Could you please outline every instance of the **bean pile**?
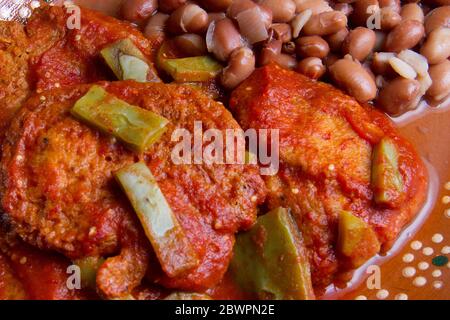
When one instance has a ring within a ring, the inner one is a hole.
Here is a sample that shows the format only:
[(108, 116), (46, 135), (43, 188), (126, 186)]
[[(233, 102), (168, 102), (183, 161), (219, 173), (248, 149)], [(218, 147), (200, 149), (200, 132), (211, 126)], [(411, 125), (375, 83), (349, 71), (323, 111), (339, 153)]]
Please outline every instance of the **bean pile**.
[(328, 81), (341, 88), (362, 103), (373, 103), (390, 115), (397, 116), (416, 108), (423, 97), (432, 102), (438, 102), (448, 97), (450, 90), (450, 0), (407, 1), (393, 0), (240, 0), (129, 0), (124, 2), (121, 12), (124, 19), (141, 26), (148, 37), (161, 36), (172, 39), (180, 50), (191, 56), (210, 54), (227, 65), (220, 75), (221, 84), (227, 89), (231, 90), (248, 77), (256, 67), (275, 62), (286, 68), (293, 69), (313, 79)]

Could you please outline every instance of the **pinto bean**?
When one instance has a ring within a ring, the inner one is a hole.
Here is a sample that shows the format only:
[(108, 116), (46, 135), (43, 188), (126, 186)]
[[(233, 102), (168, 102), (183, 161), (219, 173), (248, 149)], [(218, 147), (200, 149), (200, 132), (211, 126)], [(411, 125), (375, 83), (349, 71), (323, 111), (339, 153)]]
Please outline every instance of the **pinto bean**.
[(391, 66), (389, 62), (391, 58), (395, 57), (395, 54), (391, 52), (376, 52), (373, 56), (371, 67), (372, 71), (377, 75), (390, 76), (394, 74), (394, 71)]
[(294, 69), (297, 65), (297, 60), (293, 56), (286, 54), (281, 53), (281, 54), (273, 56), (273, 60), (272, 61), (276, 63), (282, 67), (286, 69)]
[(222, 84), (225, 88), (230, 89), (234, 89), (249, 76), (250, 76), (255, 69), (255, 57), (253, 52), (251, 49), (244, 47), (237, 49), (233, 51), (230, 57), (228, 65), (223, 71), (220, 78)]
[(350, 31), (342, 45), (342, 49), (344, 54), (350, 54), (354, 58), (360, 61), (365, 60), (367, 56), (371, 53), (375, 45), (376, 40), (376, 36), (374, 31), (367, 28), (362, 27), (358, 27)]
[(226, 11), (233, 1), (234, 0), (200, 0), (201, 5), (206, 8), (206, 9), (215, 12)]
[(377, 93), (377, 88), (374, 79), (360, 63), (345, 58), (337, 61), (330, 66), (329, 69), (331, 76), (336, 85), (337, 85), (346, 91), (357, 100), (360, 102), (366, 102), (375, 98)]
[(286, 23), (276, 23), (271, 26), (270, 30), (273, 34), (272, 35), (275, 39), (280, 40), (284, 43), (290, 42), (292, 39), (292, 29), (290, 25)]
[(327, 69), (341, 58), (335, 54), (331, 53), (328, 56), (323, 59), (323, 62), (326, 67)]
[(281, 53), (282, 47), (282, 42), (279, 40), (272, 40), (266, 44), (263, 48), (260, 55), (260, 65), (265, 65), (274, 62), (285, 68), (290, 69), (294, 68), (297, 64), (296, 59), (290, 55)]
[(303, 31), (305, 35), (314, 35), (323, 36), (332, 34), (337, 32), (341, 29), (347, 27), (347, 17), (342, 12), (336, 11), (332, 11), (330, 12), (324, 12), (320, 14), (311, 17), (308, 21), (303, 27)]
[(378, 0), (380, 8), (391, 8), (394, 12), (399, 13), (400, 13), (401, 9), (401, 5), (400, 0)]
[(402, 20), (401, 15), (393, 10), (391, 7), (386, 7), (381, 9), (381, 29), (385, 31), (388, 31), (399, 25)]
[(297, 38), (299, 35), (305, 24), (308, 22), (312, 15), (312, 11), (310, 9), (306, 9), (308, 10), (303, 11), (295, 16), (291, 22), (292, 31), (293, 35), (293, 38)]
[[(375, 83), (376, 81), (376, 76), (372, 71), (370, 65), (371, 64), (367, 61), (366, 61), (360, 65), (362, 65), (362, 66), (370, 76), (373, 80)], [(350, 55), (345, 55), (348, 56)]]
[(292, 20), (295, 14), (296, 8), (295, 3), (291, 0), (263, 0), (259, 2), (263, 7), (267, 7), (272, 11), (273, 17), (273, 22), (288, 22)]
[(227, 16), (232, 19), (236, 20), (239, 14), (247, 10), (257, 7), (261, 10), (263, 20), (266, 27), (267, 29), (271, 26), (273, 19), (273, 15), (271, 10), (265, 6), (260, 5), (259, 7), (255, 2), (254, 2), (250, 0), (238, 0), (232, 2), (227, 11)]
[(121, 11), (123, 18), (131, 22), (136, 23), (141, 23), (148, 18), (157, 10), (158, 6), (158, 0), (129, 0), (122, 3)]
[(401, 13), (402, 21), (411, 20), (415, 20), (424, 23), (424, 14), (422, 9), (421, 6), (416, 3), (410, 3), (403, 5), (401, 9)]
[(352, 5), (348, 3), (336, 3), (333, 7), (333, 8), (335, 11), (339, 11), (343, 13), (348, 17), (353, 11), (354, 10)]
[(436, 64), (441, 62), (447, 59), (450, 55), (450, 28), (445, 28), (441, 27), (432, 31), (429, 35), (427, 39), (420, 49), (421, 54), (427, 58), (429, 64)]
[(199, 56), (207, 54), (207, 50), (205, 40), (202, 36), (195, 34), (185, 34), (178, 36), (173, 39), (175, 46), (181, 50), (185, 55), (191, 57), (195, 56)]
[(243, 11), (254, 8), (257, 4), (251, 0), (237, 0), (232, 2), (227, 11), (227, 16), (232, 19), (236, 19), (239, 13), (243, 12)]
[(381, 89), (377, 99), (376, 105), (390, 115), (397, 116), (402, 114), (414, 107), (412, 104), (416, 101), (420, 92), (420, 84), (417, 80), (398, 77), (388, 83)]
[(320, 13), (333, 10), (328, 3), (328, 1), (322, 0), (293, 0), (296, 5), (296, 12), (299, 13), (309, 9), (311, 10), (313, 15), (320, 14)]
[[(269, 52), (275, 54), (280, 54), (282, 51), (282, 41), (280, 40), (273, 39), (264, 44), (264, 46), (261, 52), (261, 58), (262, 56), (261, 63), (263, 66), (271, 61), (265, 59), (264, 57), (265, 53)], [(270, 56), (269, 54), (268, 57)]]
[(156, 14), (151, 17), (150, 17), (144, 30), (144, 34), (147, 38), (160, 37), (164, 37), (166, 25), (169, 18), (169, 14), (160, 13), (156, 13)]
[(214, 12), (212, 13), (208, 13), (208, 27), (211, 22), (220, 20), (225, 18), (226, 16), (226, 14), (222, 12)]
[(330, 50), (328, 43), (322, 38), (318, 36), (308, 36), (297, 39), (296, 44), (296, 51), (299, 56), (304, 57), (314, 57), (323, 58), (327, 56)]
[(427, 14), (425, 18), (425, 30), (427, 35), (431, 33), (434, 30), (441, 27), (445, 27), (450, 28), (450, 5), (439, 7), (438, 7)]
[(315, 57), (310, 57), (300, 61), (297, 66), (296, 71), (312, 79), (316, 80), (320, 78), (325, 74), (326, 70), (326, 68), (322, 62), (323, 61), (319, 58)]
[(331, 51), (336, 52), (340, 51), (343, 43), (350, 31), (346, 28), (344, 28), (333, 34), (329, 35), (325, 38), (328, 43), (330, 47)]
[(233, 51), (238, 48), (242, 46), (242, 40), (241, 36), (239, 32), (231, 20), (227, 18), (211, 23), (208, 30), (207, 37), (207, 43), (208, 51), (214, 54), (216, 58), (222, 61), (226, 61)]
[(381, 51), (384, 47), (387, 35), (384, 32), (380, 31), (375, 31), (376, 38), (375, 45), (373, 50), (376, 51)]
[(162, 12), (166, 13), (170, 13), (174, 11), (178, 8), (185, 4), (188, 1), (186, 0), (159, 0), (159, 8)]
[(423, 37), (425, 32), (424, 29), (423, 24), (415, 20), (407, 20), (396, 27), (389, 33), (386, 39), (385, 47), (386, 51), (399, 52), (403, 50), (412, 48), (420, 42)]
[(429, 74), (432, 80), (432, 86), (427, 90), (427, 95), (433, 98), (437, 101), (441, 100), (450, 94), (450, 60), (445, 60), (438, 64), (431, 66), (429, 70)]
[(369, 17), (375, 13), (376, 11), (380, 9), (379, 3), (378, 0), (357, 0), (357, 1), (353, 3), (353, 8), (354, 10), (350, 17), (350, 19), (355, 25), (367, 27), (368, 25), (368, 21)]
[(197, 5), (188, 3), (177, 9), (172, 13), (168, 21), (168, 30), (174, 34), (187, 33), (201, 33), (205, 31), (208, 25), (208, 15), (206, 11)]

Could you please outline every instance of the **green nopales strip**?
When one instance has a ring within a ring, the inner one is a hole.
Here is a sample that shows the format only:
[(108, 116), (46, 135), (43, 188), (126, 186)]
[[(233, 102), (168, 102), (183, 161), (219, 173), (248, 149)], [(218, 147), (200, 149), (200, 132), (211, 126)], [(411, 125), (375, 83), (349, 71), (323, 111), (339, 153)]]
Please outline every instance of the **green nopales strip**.
[(372, 162), (372, 186), (374, 193), (374, 199), (377, 204), (390, 206), (393, 207), (399, 206), (404, 194), (403, 179), (398, 167), (398, 157), (399, 157), (397, 148), (393, 140), (385, 137), (374, 147)]
[(230, 268), (231, 274), (244, 291), (260, 298), (279, 299), (309, 300), (315, 298), (312, 286), (310, 268), (305, 249), (302, 243), (301, 234), (289, 212), (283, 208), (278, 208), (258, 218), (256, 225), (250, 231), (237, 235), (233, 259)]
[(134, 44), (129, 38), (125, 38), (110, 45), (101, 50), (100, 54), (115, 75), (120, 80), (129, 80), (127, 79), (135, 80), (139, 82), (147, 82), (147, 79), (150, 69), (145, 57), (139, 49)]
[(198, 57), (193, 57), (174, 59), (170, 59), (164, 60), (161, 66), (162, 69), (172, 76), (173, 79), (178, 82), (185, 82), (189, 81), (194, 82), (207, 81), (215, 77), (222, 69), (222, 65), (212, 58), (208, 56), (200, 56)]
[(94, 85), (82, 98), (77, 101), (71, 111), (74, 116), (104, 132), (114, 136), (123, 142), (132, 149), (139, 152), (143, 152), (153, 143), (157, 141), (166, 130), (166, 126), (169, 121), (163, 117), (142, 108), (131, 105), (107, 92), (100, 86)]
[(145, 163), (140, 162), (127, 166), (114, 174), (131, 203), (139, 219), (147, 237), (150, 241), (160, 263), (162, 268), (167, 275), (173, 277), (197, 266), (199, 262), (197, 255), (176, 218), (150, 170), (148, 168)]

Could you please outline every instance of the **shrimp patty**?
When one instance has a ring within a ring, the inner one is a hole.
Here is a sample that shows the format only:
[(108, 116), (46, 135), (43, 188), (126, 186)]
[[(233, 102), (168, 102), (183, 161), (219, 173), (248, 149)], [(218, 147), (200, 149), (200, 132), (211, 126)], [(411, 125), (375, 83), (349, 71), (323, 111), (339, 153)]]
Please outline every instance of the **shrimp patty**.
[[(140, 283), (151, 260), (153, 272), (148, 277), (167, 287), (188, 290), (200, 290), (212, 286), (222, 278), (231, 257), (235, 233), (252, 225), (256, 218), (257, 206), (264, 201), (265, 187), (256, 167), (247, 165), (199, 164), (174, 164), (171, 159), (171, 152), (178, 142), (170, 139), (175, 129), (182, 128), (193, 132), (194, 122), (201, 121), (203, 129), (241, 129), (223, 105), (208, 98), (199, 91), (188, 87), (159, 84), (141, 84), (131, 81), (100, 84), (110, 93), (129, 103), (154, 112), (170, 120), (167, 131), (158, 142), (143, 154), (132, 153), (119, 142), (74, 119), (70, 114), (70, 108), (89, 90), (90, 84), (52, 90), (31, 97), (14, 119), (4, 141), (1, 165), (1, 198), (3, 207), (20, 237), (27, 242), (42, 249), (57, 250), (73, 260), (89, 256), (108, 257), (97, 274), (97, 285), (103, 294), (113, 297), (123, 295)], [(138, 161), (144, 161), (155, 176), (163, 193), (200, 258), (200, 265), (180, 277), (170, 278), (158, 270), (150, 243), (145, 237), (130, 205), (113, 178), (113, 173), (123, 167)]]

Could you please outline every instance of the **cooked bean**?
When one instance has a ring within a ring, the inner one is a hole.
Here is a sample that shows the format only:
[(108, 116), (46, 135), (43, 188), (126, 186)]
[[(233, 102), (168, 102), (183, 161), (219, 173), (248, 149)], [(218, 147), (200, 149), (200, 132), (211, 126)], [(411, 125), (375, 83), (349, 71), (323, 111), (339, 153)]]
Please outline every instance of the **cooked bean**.
[(226, 14), (222, 12), (214, 12), (212, 13), (208, 13), (208, 27), (211, 22), (220, 20), (225, 18), (226, 16)]
[(381, 29), (385, 31), (388, 31), (399, 25), (402, 20), (401, 15), (393, 10), (391, 7), (386, 7), (381, 9), (380, 14), (381, 12)]
[(392, 116), (397, 116), (402, 114), (414, 107), (413, 103), (416, 101), (419, 94), (420, 85), (418, 81), (416, 80), (399, 77), (393, 80), (388, 83), (381, 89), (377, 99), (376, 105)]
[(324, 75), (326, 71), (326, 68), (322, 62), (322, 60), (316, 57), (310, 57), (305, 59), (301, 60), (297, 66), (296, 71), (310, 78), (314, 79), (318, 79)]
[(328, 43), (322, 38), (318, 36), (308, 36), (297, 39), (296, 44), (296, 51), (298, 55), (304, 58), (309, 57), (314, 57), (323, 58), (327, 56), (330, 50)]
[(177, 34), (184, 33), (201, 33), (205, 31), (208, 25), (208, 15), (206, 11), (197, 5), (188, 3), (177, 9), (172, 13), (168, 21), (168, 30), (173, 33)]
[[(281, 40), (280, 40), (273, 39), (265, 43), (262, 51), (269, 51), (275, 54), (280, 54), (282, 51), (282, 44)], [(262, 63), (264, 65), (268, 63)]]
[(269, 28), (273, 21), (273, 16), (272, 11), (268, 8), (264, 6), (259, 6), (260, 10), (261, 10), (263, 19), (265, 23), (265, 27), (268, 28)]
[(259, 59), (259, 64), (262, 65), (266, 65), (273, 61), (273, 56), (281, 54), (282, 50), (282, 42), (279, 40), (273, 39), (271, 40), (265, 44), (261, 51)]
[(249, 76), (250, 76), (255, 69), (255, 57), (253, 52), (250, 48), (242, 47), (244, 48), (239, 48), (233, 51), (230, 57), (228, 65), (223, 71), (221, 78), (221, 82), (224, 87), (228, 89), (233, 89), (236, 87)]
[(381, 75), (377, 75), (375, 79), (376, 84), (377, 88), (381, 88), (385, 86), (387, 83), (386, 79)]
[(234, 1), (232, 0), (200, 0), (201, 5), (205, 7), (208, 10), (218, 12), (227, 10), (227, 9), (231, 4)]
[(328, 56), (323, 59), (324, 65), (328, 68), (340, 59), (340, 57), (332, 53), (331, 52)]
[(236, 19), (239, 13), (240, 13), (246, 10), (254, 8), (257, 4), (251, 0), (234, 0), (229, 7), (227, 11), (227, 16), (232, 19)]
[(403, 50), (396, 56), (400, 59), (412, 66), (419, 76), (423, 76), (427, 74), (428, 72), (429, 67), (427, 59), (422, 55), (412, 50)]
[(172, 12), (183, 5), (188, 1), (186, 0), (159, 0), (159, 9), (164, 12), (166, 13), (170, 13)]
[(392, 57), (389, 61), (390, 66), (396, 71), (396, 73), (404, 78), (409, 79), (414, 79), (417, 77), (417, 73), (414, 68), (407, 63), (400, 59), (396, 57)]
[(345, 90), (359, 102), (366, 102), (375, 98), (377, 93), (377, 88), (374, 79), (360, 63), (345, 58), (337, 61), (329, 67), (330, 74), (334, 82), (340, 87)]
[(389, 76), (394, 74), (394, 70), (392, 68), (389, 62), (391, 58), (395, 57), (395, 54), (390, 52), (378, 52), (374, 53), (372, 61), (371, 68), (375, 74), (384, 76), (387, 75)]
[(121, 11), (123, 18), (129, 21), (136, 23), (141, 23), (153, 14), (157, 10), (158, 6), (158, 0), (129, 0), (122, 3)]
[(286, 69), (294, 69), (297, 65), (297, 60), (293, 56), (286, 54), (282, 54), (284, 53), (277, 55), (273, 56), (273, 62), (274, 62)]
[(267, 22), (263, 12), (259, 7), (255, 6), (254, 8), (243, 11), (238, 14), (236, 20), (240, 31), (243, 37), (251, 44), (259, 43), (268, 39), (270, 35), (268, 31), (266, 26)]
[(183, 52), (186, 56), (191, 57), (205, 55), (207, 52), (206, 44), (204, 39), (205, 38), (201, 36), (196, 34), (185, 34), (178, 36), (173, 39), (175, 46)]
[(425, 20), (425, 30), (427, 35), (431, 33), (434, 30), (441, 27), (445, 27), (450, 28), (450, 7), (448, 4), (447, 6), (439, 7), (433, 10), (426, 15)]
[(436, 64), (441, 62), (447, 59), (450, 55), (450, 28), (439, 28), (432, 31), (425, 42), (422, 46), (420, 50), (421, 54), (425, 56), (428, 60), (429, 64)]
[(169, 14), (157, 13), (156, 14), (151, 17), (150, 17), (144, 30), (144, 33), (147, 38), (158, 37), (162, 37), (166, 34), (164, 32), (166, 27), (167, 21), (169, 18)]
[(293, 0), (296, 5), (296, 12), (299, 13), (304, 11), (305, 10), (310, 9), (314, 15), (322, 13), (322, 12), (331, 11), (333, 10), (329, 5), (327, 1), (323, 0)]
[[(428, 72), (427, 73), (423, 75), (419, 75), (416, 80), (418, 81), (420, 85), (419, 94), (420, 98), (424, 95), (431, 86), (433, 81), (432, 80)], [(417, 103), (419, 102), (418, 100)]]
[(350, 17), (350, 20), (355, 24), (361, 26), (368, 27), (368, 19), (375, 13), (380, 9), (378, 0), (358, 0), (353, 3), (353, 7), (354, 11)]
[(396, 27), (389, 33), (386, 39), (385, 47), (386, 51), (399, 52), (403, 50), (412, 48), (420, 42), (424, 35), (424, 29), (423, 24), (417, 21), (413, 20), (407, 20)]
[(296, 48), (296, 46), (294, 42), (292, 41), (285, 43), (282, 46), (282, 52), (287, 54), (291, 55), (295, 54)]
[(400, 13), (401, 7), (401, 5), (400, 0), (378, 0), (380, 8), (386, 8), (388, 7), (394, 10), (394, 12), (399, 13)]
[(265, 45), (261, 51), (260, 58), (260, 65), (265, 65), (274, 62), (285, 68), (290, 69), (294, 68), (297, 63), (296, 59), (290, 55), (281, 53), (282, 43), (280, 40), (272, 40)]
[(238, 48), (242, 46), (242, 40), (241, 36), (239, 32), (232, 21), (232, 20), (226, 18), (215, 22), (213, 22), (208, 29), (207, 40), (208, 51), (214, 54), (216, 58), (222, 61), (226, 61), (233, 51)]
[[(364, 61), (366, 62), (362, 63), (362, 66), (370, 76), (373, 80), (375, 83), (376, 81), (376, 76), (372, 71), (370, 66), (370, 62), (368, 61)], [(347, 56), (349, 56), (348, 54)]]
[(296, 38), (298, 37), (305, 24), (308, 22), (312, 15), (312, 10), (308, 9), (298, 14), (292, 19), (291, 24), (292, 29), (293, 37)]
[(381, 51), (384, 47), (387, 35), (384, 32), (380, 31), (375, 31), (376, 38), (375, 45), (373, 50), (376, 51)]
[(432, 80), (432, 86), (428, 89), (427, 94), (428, 96), (432, 97), (437, 101), (441, 100), (450, 94), (450, 60), (445, 60), (438, 64), (434, 65), (430, 67), (429, 74)]
[(350, 31), (343, 43), (342, 48), (344, 54), (350, 54), (354, 58), (360, 61), (365, 60), (367, 56), (371, 53), (375, 45), (376, 40), (376, 36), (374, 31), (367, 28), (362, 27), (358, 27)]
[(320, 14), (311, 17), (303, 28), (304, 35), (315, 35), (322, 36), (332, 34), (347, 26), (347, 18), (342, 12), (336, 11), (329, 12), (324, 12)]
[(424, 23), (424, 14), (422, 9), (421, 6), (416, 3), (410, 3), (403, 5), (401, 9), (401, 13), (402, 21), (411, 20), (415, 20)]
[(343, 13), (348, 17), (353, 11), (353, 7), (351, 4), (347, 3), (336, 3), (333, 7), (334, 10), (339, 11)]
[(336, 52), (340, 51), (343, 43), (349, 33), (349, 31), (347, 28), (343, 28), (337, 32), (326, 37), (326, 41), (327, 41), (330, 47), (331, 51)]
[(273, 17), (273, 22), (288, 22), (292, 20), (295, 14), (296, 7), (295, 3), (291, 0), (263, 0), (259, 2), (261, 6), (267, 7), (272, 11)]
[(284, 43), (286, 43), (292, 40), (292, 30), (290, 25), (285, 23), (276, 23), (271, 26), (270, 30), (273, 34), (272, 35), (275, 39), (280, 40)]
[(237, 19), (238, 15), (243, 12), (250, 9), (257, 7), (261, 10), (262, 17), (266, 28), (269, 28), (272, 23), (273, 18), (272, 11), (266, 7), (264, 6), (258, 6), (257, 4), (250, 0), (236, 0), (232, 2), (227, 11), (227, 16), (233, 19)]

